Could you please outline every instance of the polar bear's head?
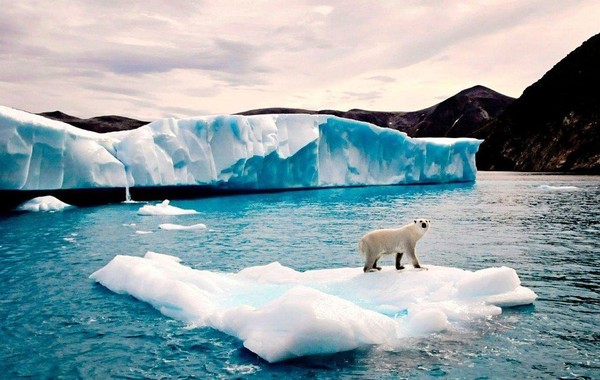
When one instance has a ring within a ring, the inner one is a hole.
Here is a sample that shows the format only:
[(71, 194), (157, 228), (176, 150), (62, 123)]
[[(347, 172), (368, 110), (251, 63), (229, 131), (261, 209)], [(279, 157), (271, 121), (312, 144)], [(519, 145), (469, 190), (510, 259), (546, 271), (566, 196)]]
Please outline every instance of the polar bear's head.
[(414, 222), (414, 224), (421, 235), (421, 236), (425, 234), (428, 230), (430, 226), (430, 220), (426, 219), (415, 219)]

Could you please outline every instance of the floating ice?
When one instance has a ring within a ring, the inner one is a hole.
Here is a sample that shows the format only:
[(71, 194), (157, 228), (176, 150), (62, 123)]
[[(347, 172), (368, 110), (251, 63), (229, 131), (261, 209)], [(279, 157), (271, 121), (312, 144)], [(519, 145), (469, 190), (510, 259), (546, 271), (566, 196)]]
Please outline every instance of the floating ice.
[(392, 267), (384, 267), (380, 273), (363, 273), (362, 268), (323, 269), (299, 272), (276, 263), (244, 269), (237, 273), (221, 273), (190, 268), (181, 264), (178, 258), (149, 251), (144, 257), (117, 256), (104, 267), (93, 273), (90, 277), (116, 293), (127, 294), (149, 303), (165, 315), (199, 326), (209, 326), (241, 339), (244, 346), (269, 362), (274, 362), (307, 355), (332, 353), (350, 350), (368, 345), (397, 344), (404, 338), (443, 331), (459, 321), (464, 323), (476, 318), (488, 317), (501, 313), (501, 307), (530, 304), (538, 297), (534, 292), (520, 285), (519, 277), (513, 269), (507, 267), (491, 268), (473, 272), (460, 269), (429, 265), (427, 271), (408, 268), (399, 272)]
[(165, 223), (159, 225), (159, 228), (165, 230), (203, 230), (207, 228), (206, 225), (201, 223), (192, 225), (183, 225), (175, 224)]
[(68, 204), (61, 201), (53, 196), (40, 196), (42, 197), (37, 197), (23, 203), (16, 208), (16, 210), (21, 211), (30, 211), (34, 212), (47, 211), (60, 211), (73, 206)]
[(98, 188), (197, 185), (234, 189), (276, 189), (338, 186), (460, 182), (476, 180), (475, 154), (482, 140), (465, 138), (453, 139), (417, 139), (395, 130), (377, 127), (372, 124), (325, 115), (264, 115), (248, 116), (230, 115), (197, 117), (185, 119), (161, 119), (134, 130), (100, 134), (79, 129), (70, 125), (6, 107), (0, 107), (0, 189), (19, 190)]
[(545, 185), (541, 185), (538, 187), (542, 190), (549, 191), (572, 191), (579, 190), (579, 188), (575, 186), (559, 186)]
[(187, 209), (183, 209), (170, 205), (170, 200), (164, 200), (162, 203), (154, 205), (145, 205), (141, 207), (138, 211), (139, 215), (158, 216), (173, 215), (171, 216), (182, 215), (196, 214), (199, 213), (195, 210)]

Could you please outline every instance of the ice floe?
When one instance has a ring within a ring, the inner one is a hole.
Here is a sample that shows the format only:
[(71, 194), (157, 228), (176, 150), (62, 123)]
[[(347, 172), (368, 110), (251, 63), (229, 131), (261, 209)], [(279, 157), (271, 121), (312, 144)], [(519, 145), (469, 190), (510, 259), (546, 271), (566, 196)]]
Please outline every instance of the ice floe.
[(127, 294), (148, 303), (167, 316), (181, 320), (199, 327), (208, 326), (239, 338), (247, 348), (269, 362), (274, 362), (307, 355), (341, 352), (369, 345), (394, 345), (411, 336), (420, 336), (449, 329), (459, 322), (463, 323), (500, 314), (503, 307), (530, 304), (538, 297), (533, 291), (522, 286), (515, 270), (507, 267), (497, 267), (474, 271), (430, 265), (426, 271), (408, 267), (400, 272), (389, 266), (377, 273), (363, 273), (362, 268), (323, 269), (300, 272), (275, 262), (267, 265), (246, 268), (236, 273), (222, 273), (211, 270), (195, 269), (182, 264), (180, 258), (148, 251), (144, 257), (119, 255), (89, 277), (116, 293)]
[(138, 215), (157, 216), (161, 216), (172, 215), (170, 216), (195, 214), (199, 213), (195, 210), (179, 208), (171, 205), (169, 200), (165, 200), (159, 204), (153, 205), (145, 205), (141, 207), (138, 211)]

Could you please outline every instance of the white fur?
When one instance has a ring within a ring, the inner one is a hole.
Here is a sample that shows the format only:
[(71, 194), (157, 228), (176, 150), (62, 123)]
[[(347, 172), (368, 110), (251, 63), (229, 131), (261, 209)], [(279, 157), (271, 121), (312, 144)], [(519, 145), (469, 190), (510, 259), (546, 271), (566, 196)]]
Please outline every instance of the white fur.
[[(430, 226), (430, 220), (424, 219), (415, 219), (414, 221), (402, 227), (395, 229), (380, 229), (369, 232), (362, 237), (359, 242), (359, 249), (365, 257), (365, 261), (364, 272), (370, 272), (380, 270), (376, 265), (378, 260), (384, 255), (391, 254), (401, 255), (406, 253), (414, 268), (420, 268), (416, 253), (416, 244), (419, 239), (424, 236)], [(399, 258), (397, 258), (396, 269), (402, 269)]]

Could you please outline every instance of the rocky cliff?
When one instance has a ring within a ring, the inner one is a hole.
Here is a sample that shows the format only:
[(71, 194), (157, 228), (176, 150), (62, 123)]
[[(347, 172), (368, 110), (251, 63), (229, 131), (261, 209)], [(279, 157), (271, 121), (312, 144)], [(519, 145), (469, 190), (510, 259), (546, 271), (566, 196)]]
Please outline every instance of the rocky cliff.
[(600, 129), (598, 125), (600, 118), (600, 33), (588, 40), (558, 63), (539, 80), (530, 86), (496, 119), (468, 136), (485, 139), (477, 156), (478, 169), (487, 170), (552, 171), (600, 173)]

